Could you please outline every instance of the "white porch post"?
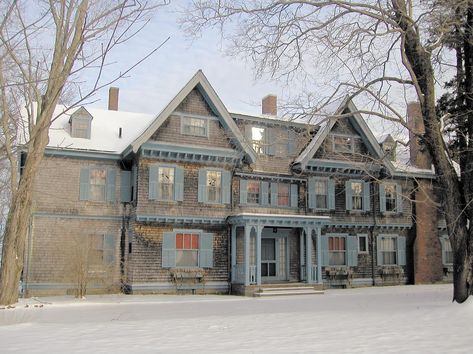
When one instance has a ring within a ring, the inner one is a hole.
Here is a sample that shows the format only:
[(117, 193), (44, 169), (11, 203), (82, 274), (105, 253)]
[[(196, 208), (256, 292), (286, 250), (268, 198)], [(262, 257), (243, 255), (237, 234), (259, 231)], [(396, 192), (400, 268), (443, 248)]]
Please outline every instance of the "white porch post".
[(299, 237), (300, 239), (300, 269), (301, 281), (303, 277), (304, 260), (305, 256), (304, 251), (304, 230), (302, 229), (300, 229)]
[(249, 279), (250, 253), (249, 255), (250, 249), (250, 240), (251, 226), (249, 225), (245, 225), (244, 230), (245, 230), (244, 243), (244, 255), (245, 259), (244, 268), (244, 277), (245, 275), (244, 285), (247, 286), (250, 284)]
[(257, 285), (261, 285), (261, 241), (263, 226), (259, 225), (258, 225), (257, 229), (256, 242), (256, 281)]
[(311, 272), (312, 254), (312, 237), (311, 232), (312, 234), (312, 228), (308, 227), (305, 228), (306, 244), (306, 271), (307, 283), (312, 283), (313, 281)]
[(237, 248), (236, 235), (236, 226), (232, 224), (231, 231), (231, 243), (230, 248), (231, 246), (231, 281), (233, 282), (235, 281), (236, 261), (237, 257), (237, 253), (236, 246)]
[(321, 263), (322, 258), (321, 241), (321, 228), (320, 226), (316, 228), (316, 243), (317, 251), (316, 249), (317, 255), (317, 283), (320, 284), (322, 283), (322, 267)]

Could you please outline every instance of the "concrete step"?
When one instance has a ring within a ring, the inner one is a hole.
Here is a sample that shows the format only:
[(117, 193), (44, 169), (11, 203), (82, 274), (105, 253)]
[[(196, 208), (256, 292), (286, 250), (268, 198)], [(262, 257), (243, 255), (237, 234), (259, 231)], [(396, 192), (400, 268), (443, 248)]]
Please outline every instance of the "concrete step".
[(263, 287), (259, 290), (262, 292), (282, 291), (288, 291), (307, 290), (314, 290), (314, 287), (309, 286), (305, 286), (291, 287), (287, 286), (289, 287)]
[(303, 290), (291, 290), (269, 291), (255, 292), (254, 295), (256, 297), (260, 297), (279, 296), (286, 296), (307, 295), (321, 295), (325, 292), (312, 289), (305, 289)]

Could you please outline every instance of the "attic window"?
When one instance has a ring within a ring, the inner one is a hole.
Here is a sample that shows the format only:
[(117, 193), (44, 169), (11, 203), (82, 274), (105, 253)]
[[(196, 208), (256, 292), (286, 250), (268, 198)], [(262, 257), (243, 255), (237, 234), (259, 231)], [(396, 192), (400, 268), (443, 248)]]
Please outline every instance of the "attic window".
[(76, 138), (91, 139), (91, 125), (92, 117), (88, 111), (84, 107), (80, 107), (78, 110), (71, 115), (70, 123), (71, 125), (71, 136)]
[(338, 135), (334, 135), (332, 136), (333, 140), (333, 150), (334, 152), (343, 153), (352, 153), (353, 151), (353, 137), (347, 136)]
[(183, 116), (181, 119), (181, 133), (183, 134), (204, 137), (208, 137), (208, 119), (204, 118), (197, 117)]

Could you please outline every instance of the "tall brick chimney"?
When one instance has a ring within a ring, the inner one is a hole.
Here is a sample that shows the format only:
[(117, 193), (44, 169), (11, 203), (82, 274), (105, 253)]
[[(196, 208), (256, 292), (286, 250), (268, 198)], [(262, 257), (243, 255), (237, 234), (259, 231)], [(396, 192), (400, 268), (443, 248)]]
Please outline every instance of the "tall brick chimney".
[(118, 111), (118, 106), (119, 92), (119, 88), (117, 87), (111, 87), (109, 88), (109, 92), (108, 109), (111, 110)]
[[(443, 270), (440, 241), (439, 241), (437, 224), (438, 220), (436, 202), (437, 199), (433, 188), (432, 181), (424, 179), (418, 179), (416, 183), (414, 211), (415, 211), (415, 238), (413, 246), (414, 283), (417, 284), (437, 282), (442, 280), (443, 276)], [(420, 104), (417, 102), (410, 102), (407, 107), (407, 115), (409, 130), (410, 163), (414, 166), (425, 169), (431, 169), (431, 157), (429, 153), (421, 143), (416, 134), (423, 134), (425, 131)]]
[(277, 116), (277, 96), (272, 94), (269, 94), (262, 99), (262, 114), (265, 115)]
[(423, 134), (425, 131), (420, 104), (417, 102), (409, 102), (407, 108), (407, 117), (409, 129), (409, 138), (410, 160), (411, 164), (414, 166), (425, 169), (430, 169), (431, 167), (432, 160), (428, 151), (424, 148), (419, 139), (418, 134)]

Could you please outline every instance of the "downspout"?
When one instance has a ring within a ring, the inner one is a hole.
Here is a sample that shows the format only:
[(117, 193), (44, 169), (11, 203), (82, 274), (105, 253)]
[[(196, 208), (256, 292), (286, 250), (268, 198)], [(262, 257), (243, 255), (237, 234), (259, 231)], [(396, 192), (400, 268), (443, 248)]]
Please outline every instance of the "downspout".
[(28, 245), (26, 259), (26, 264), (23, 278), (24, 282), (22, 292), (22, 296), (24, 299), (27, 295), (28, 284), (30, 269), (30, 265), (32, 254), (32, 220), (33, 216), (30, 216), (28, 231)]
[[(370, 233), (371, 233), (370, 237), (371, 243), (370, 241), (371, 255), (371, 268), (372, 286), (376, 286), (375, 277), (375, 265), (374, 261), (375, 257), (375, 244), (374, 231), (376, 227), (376, 210), (375, 206), (376, 204), (374, 199), (372, 214), (373, 220), (373, 224), (370, 229), (371, 229)], [(374, 192), (375, 187), (373, 182), (373, 196), (375, 195)]]

